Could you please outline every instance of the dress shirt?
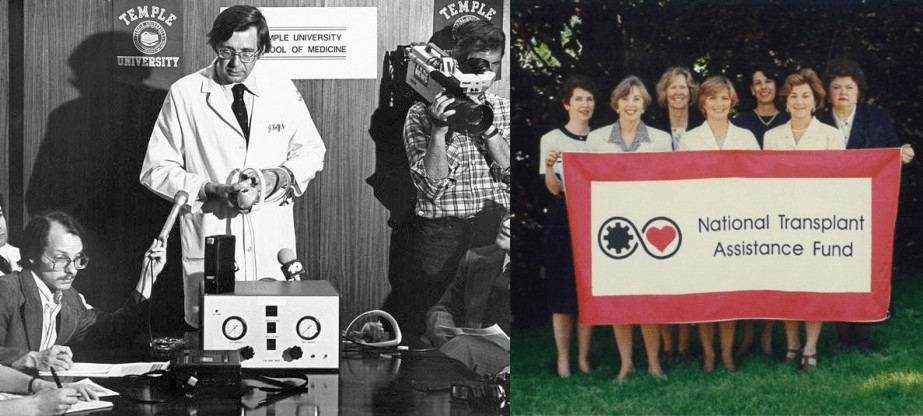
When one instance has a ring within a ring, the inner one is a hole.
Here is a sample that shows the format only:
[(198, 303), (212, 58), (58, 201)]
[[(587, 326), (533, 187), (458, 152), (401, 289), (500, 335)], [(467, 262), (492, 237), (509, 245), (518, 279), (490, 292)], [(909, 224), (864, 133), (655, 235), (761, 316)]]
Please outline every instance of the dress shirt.
[(844, 146), (848, 144), (850, 134), (854, 123), (854, 119), (856, 114), (856, 106), (854, 105), (851, 110), (849, 115), (845, 121), (840, 119), (832, 109), (833, 120), (836, 125), (844, 135)]
[[(452, 217), (461, 218), (471, 218), (491, 202), (509, 208), (509, 186), (492, 176), (484, 155), (489, 151), (484, 140), (458, 132), (451, 132), (446, 138), (446, 154), (449, 174), (443, 178), (432, 178), (427, 174), (424, 161), (427, 151), (427, 145), (432, 137), (433, 126), (429, 116), (428, 106), (422, 102), (418, 102), (409, 110), (404, 127), (404, 143), (410, 166), (412, 180), (417, 190), (417, 198), (415, 212), (417, 216), (429, 219)], [(490, 107), (494, 114), (493, 124), (499, 131), (500, 139), (510, 143), (510, 109), (509, 100), (489, 93), (484, 95), (484, 103)]]
[(30, 271), (38, 288), (43, 311), (42, 332), (40, 351), (47, 349), (54, 345), (57, 338), (57, 317), (61, 309), (60, 301), (61, 291), (53, 294), (48, 287), (35, 273)]
[[(248, 121), (248, 125), (252, 125), (252, 115), (254, 111), (255, 97), (259, 95), (259, 91), (258, 86), (253, 77), (249, 77), (241, 84), (245, 86), (244, 103), (247, 109)], [(232, 84), (220, 85), (228, 102), (228, 106), (232, 106), (234, 99), (232, 89), (236, 84)], [(215, 81), (220, 84), (220, 79), (218, 79), (217, 70), (215, 72)], [(217, 60), (215, 65), (218, 65)]]

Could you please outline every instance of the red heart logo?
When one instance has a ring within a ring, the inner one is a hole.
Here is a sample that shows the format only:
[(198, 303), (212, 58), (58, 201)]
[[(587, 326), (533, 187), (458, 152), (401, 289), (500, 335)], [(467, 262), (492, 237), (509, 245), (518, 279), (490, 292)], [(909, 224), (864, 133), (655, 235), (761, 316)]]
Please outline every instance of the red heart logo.
[(661, 228), (652, 227), (647, 230), (645, 235), (646, 235), (647, 240), (662, 252), (673, 242), (677, 234), (675, 228), (669, 225), (667, 225)]

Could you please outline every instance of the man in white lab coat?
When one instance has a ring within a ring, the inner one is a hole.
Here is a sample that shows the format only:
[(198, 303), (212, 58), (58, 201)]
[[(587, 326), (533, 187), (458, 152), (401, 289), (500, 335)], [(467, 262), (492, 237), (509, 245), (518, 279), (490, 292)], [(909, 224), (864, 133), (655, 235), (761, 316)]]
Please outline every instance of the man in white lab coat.
[[(204, 238), (211, 235), (232, 234), (236, 236), (235, 259), (238, 268), (236, 280), (284, 279), (275, 255), (283, 248), (296, 249), (291, 200), (303, 194), (308, 184), (322, 168), (325, 147), (298, 90), (289, 79), (259, 69), (258, 60), (271, 47), (268, 26), (260, 11), (252, 6), (233, 6), (220, 13), (208, 35), (208, 42), (218, 56), (209, 66), (179, 80), (171, 86), (151, 136), (140, 176), (141, 183), (162, 197), (172, 200), (178, 191), (184, 190), (189, 196), (180, 220), (183, 262), (186, 323), (198, 327), (198, 288), (204, 273)], [(236, 173), (250, 167), (262, 173), (266, 190), (261, 203), (248, 213), (241, 192), (246, 187)]]

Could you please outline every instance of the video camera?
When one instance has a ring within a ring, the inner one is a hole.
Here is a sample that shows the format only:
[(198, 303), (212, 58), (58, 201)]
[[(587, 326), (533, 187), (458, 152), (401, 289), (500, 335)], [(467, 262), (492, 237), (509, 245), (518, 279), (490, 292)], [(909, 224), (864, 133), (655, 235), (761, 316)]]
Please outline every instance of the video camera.
[(466, 94), (478, 94), (487, 90), (496, 76), (490, 69), (490, 65), (486, 60), (474, 58), (465, 62), (467, 71), (462, 71), (454, 58), (434, 44), (414, 43), (406, 47), (407, 65), (406, 82), (428, 102), (432, 102), (436, 95), (445, 90), (456, 100), (449, 108), (456, 111), (448, 120), (448, 124), (453, 130), (467, 134), (483, 134), (493, 123), (493, 112), (489, 106), (473, 102)]

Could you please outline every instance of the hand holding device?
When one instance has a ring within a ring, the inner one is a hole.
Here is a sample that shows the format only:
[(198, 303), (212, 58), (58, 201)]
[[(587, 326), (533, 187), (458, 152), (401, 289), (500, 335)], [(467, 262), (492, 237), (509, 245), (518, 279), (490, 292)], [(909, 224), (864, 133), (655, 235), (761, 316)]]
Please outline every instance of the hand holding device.
[(294, 280), (299, 281), (305, 279), (306, 275), (303, 265), (296, 257), (293, 251), (288, 248), (282, 248), (277, 255), (277, 259), (281, 265), (281, 268), (286, 280)]

